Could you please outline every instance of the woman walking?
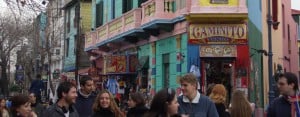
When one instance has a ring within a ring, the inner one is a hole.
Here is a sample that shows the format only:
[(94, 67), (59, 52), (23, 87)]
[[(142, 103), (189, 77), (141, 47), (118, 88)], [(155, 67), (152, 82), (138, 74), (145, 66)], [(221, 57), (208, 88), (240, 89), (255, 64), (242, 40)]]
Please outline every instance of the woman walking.
[(142, 117), (148, 110), (145, 106), (145, 100), (142, 94), (138, 92), (136, 93), (131, 93), (129, 96), (128, 105), (130, 108), (127, 114), (127, 117)]
[(145, 117), (179, 117), (181, 116), (177, 115), (178, 111), (179, 103), (178, 104), (176, 94), (175, 90), (174, 90), (170, 88), (166, 88), (161, 90), (154, 96), (154, 97), (151, 104), (150, 109), (144, 116)]
[(252, 115), (252, 110), (249, 102), (246, 98), (244, 92), (237, 90), (233, 93), (233, 94), (231, 102), (231, 106), (229, 110), (230, 112), (231, 117), (251, 117)]
[(125, 117), (125, 116), (121, 111), (117, 105), (112, 94), (108, 91), (106, 90), (102, 90), (97, 96), (93, 105), (93, 110), (94, 112), (93, 117)]

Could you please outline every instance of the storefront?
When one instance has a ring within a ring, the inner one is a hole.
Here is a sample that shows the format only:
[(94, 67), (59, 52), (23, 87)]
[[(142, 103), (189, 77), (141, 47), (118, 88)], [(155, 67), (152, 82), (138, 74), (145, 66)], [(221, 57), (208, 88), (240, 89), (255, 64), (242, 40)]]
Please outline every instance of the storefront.
[(249, 64), (249, 50), (247, 36), (247, 24), (234, 24), (230, 23), (218, 24), (208, 23), (210, 24), (200, 23), (194, 23), (189, 25), (189, 44), (194, 45), (198, 45), (200, 61), (200, 69), (201, 75), (200, 79), (201, 91), (206, 94), (207, 87), (211, 84), (223, 84), (226, 88), (228, 92), (228, 100), (230, 100), (230, 96), (233, 90), (236, 89), (243, 90), (246, 94), (248, 93), (249, 79)]

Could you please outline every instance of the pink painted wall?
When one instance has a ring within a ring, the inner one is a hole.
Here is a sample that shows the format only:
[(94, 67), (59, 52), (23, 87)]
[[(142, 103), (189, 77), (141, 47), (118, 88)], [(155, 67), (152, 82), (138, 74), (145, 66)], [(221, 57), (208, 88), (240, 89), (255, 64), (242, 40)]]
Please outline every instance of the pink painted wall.
[(296, 25), (297, 25), (293, 19), (292, 15), (291, 4), (291, 0), (282, 0), (282, 6), (281, 4), (282, 10), (282, 16), (283, 20), (280, 24), (283, 28), (283, 40), (282, 38), (283, 46), (283, 55), (281, 59), (282, 59), (283, 63), (283, 67), (286, 71), (287, 72), (292, 72), (296, 74), (298, 74), (298, 53), (297, 40)]

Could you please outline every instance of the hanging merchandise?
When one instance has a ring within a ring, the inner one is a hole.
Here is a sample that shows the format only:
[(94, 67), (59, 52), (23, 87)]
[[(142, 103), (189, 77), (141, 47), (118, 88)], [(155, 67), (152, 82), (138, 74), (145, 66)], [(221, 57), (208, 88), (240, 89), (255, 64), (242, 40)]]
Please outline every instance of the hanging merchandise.
[(125, 87), (125, 81), (124, 81), (121, 79), (119, 79), (118, 82), (118, 87), (119, 85), (118, 90), (119, 95), (120, 94), (124, 94), (125, 93), (125, 89), (126, 85)]
[(191, 65), (190, 72), (193, 73), (198, 79), (201, 75), (201, 74), (198, 66), (195, 65)]
[(118, 85), (118, 83), (116, 79), (114, 78), (109, 78), (107, 82), (107, 85), (108, 91), (114, 95), (117, 93)]

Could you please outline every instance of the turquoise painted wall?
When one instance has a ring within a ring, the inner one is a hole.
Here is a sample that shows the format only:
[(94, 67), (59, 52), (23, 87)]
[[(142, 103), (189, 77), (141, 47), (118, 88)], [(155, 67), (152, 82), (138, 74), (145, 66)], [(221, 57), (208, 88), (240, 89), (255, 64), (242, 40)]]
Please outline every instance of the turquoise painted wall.
[[(164, 73), (163, 72), (163, 54), (167, 54), (168, 52), (169, 56), (170, 70), (169, 69), (170, 76), (169, 83), (169, 87), (176, 88), (178, 88), (179, 85), (177, 81), (178, 81), (178, 77), (185, 74), (187, 71), (186, 66), (187, 68), (187, 60), (185, 56), (182, 61), (179, 61), (175, 58), (177, 58), (177, 53), (182, 53), (182, 55), (186, 56), (187, 54), (187, 34), (182, 34), (181, 36), (180, 34), (181, 40), (178, 42), (176, 41), (176, 37), (175, 36), (169, 37), (168, 38), (157, 41), (155, 47), (156, 45), (156, 51), (155, 56), (156, 64), (152, 66), (156, 71), (154, 75), (153, 74), (153, 78), (155, 78), (155, 84), (154, 86), (156, 91), (160, 90), (162, 88), (166, 85), (164, 82), (163, 77)], [(180, 48), (177, 47), (177, 43), (181, 43), (180, 44)]]
[[(66, 35), (65, 39), (70, 39), (69, 40), (69, 48), (65, 51), (68, 51), (69, 55), (67, 56), (65, 55), (64, 63), (63, 68), (65, 71), (74, 70), (75, 68), (75, 55), (74, 50), (75, 35), (77, 35), (77, 28), (74, 27), (74, 23), (75, 23), (73, 19), (75, 18), (75, 5), (72, 5), (74, 6), (70, 6), (67, 10), (66, 8), (66, 12), (70, 11), (70, 32), (68, 33), (66, 33)], [(65, 41), (65, 46), (66, 44), (66, 40)], [(66, 19), (68, 19), (67, 17)]]
[[(264, 101), (263, 103), (264, 98), (263, 91), (263, 76), (262, 57), (263, 55), (258, 53), (252, 49), (250, 48), (261, 49), (262, 49), (262, 23), (266, 21), (262, 21), (262, 15), (261, 8), (262, 10), (261, 4), (261, 0), (248, 0), (248, 12), (249, 10), (248, 16), (249, 20), (248, 21), (248, 28), (249, 32), (248, 36), (250, 53), (252, 64), (253, 66), (250, 72), (250, 76), (253, 87), (249, 88), (249, 92), (250, 100), (251, 102), (255, 102), (258, 107), (263, 107), (264, 105)], [(251, 83), (250, 86), (251, 87)]]

